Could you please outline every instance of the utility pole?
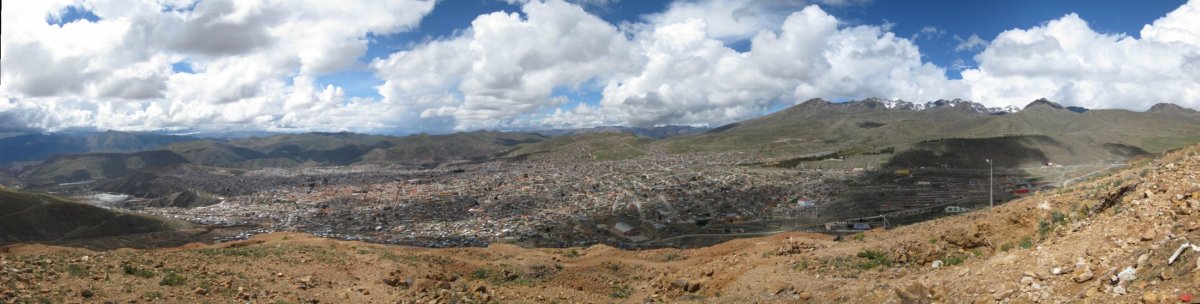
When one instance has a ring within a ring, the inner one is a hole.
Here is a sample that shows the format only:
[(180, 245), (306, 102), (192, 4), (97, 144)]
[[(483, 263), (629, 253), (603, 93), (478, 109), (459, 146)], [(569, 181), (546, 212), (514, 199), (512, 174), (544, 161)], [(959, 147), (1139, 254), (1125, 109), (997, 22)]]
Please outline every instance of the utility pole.
[(985, 159), (989, 165), (989, 203), (990, 207), (994, 207), (994, 196), (993, 192), (994, 186), (993, 187), (994, 179), (993, 162), (989, 159)]

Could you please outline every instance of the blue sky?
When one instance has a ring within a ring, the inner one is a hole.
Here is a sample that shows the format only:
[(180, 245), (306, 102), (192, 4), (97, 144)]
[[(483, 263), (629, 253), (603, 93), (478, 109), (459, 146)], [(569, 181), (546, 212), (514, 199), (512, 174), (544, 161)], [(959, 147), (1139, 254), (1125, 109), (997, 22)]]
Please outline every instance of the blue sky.
[[(1136, 37), (1143, 26), (1177, 8), (1186, 1), (1181, 0), (1163, 1), (1075, 0), (1051, 1), (1025, 0), (1003, 1), (940, 1), (917, 0), (913, 1), (876, 1), (861, 7), (830, 7), (830, 13), (848, 22), (860, 22), (870, 24), (894, 23), (892, 30), (899, 36), (909, 37), (920, 33), (923, 28), (931, 26), (946, 32), (936, 36), (923, 36), (913, 40), (921, 49), (927, 60), (943, 67), (950, 67), (955, 59), (961, 59), (970, 63), (975, 51), (956, 51), (954, 47), (960, 43), (954, 36), (965, 39), (974, 34), (989, 41), (1005, 30), (1033, 27), (1074, 12), (1087, 21), (1094, 30), (1103, 33), (1124, 33)], [(961, 78), (956, 71), (952, 70), (947, 73), (952, 78)]]
[[(891, 31), (898, 36), (910, 38), (921, 50), (925, 61), (947, 68), (947, 76), (952, 79), (962, 78), (958, 69), (954, 68), (956, 61), (969, 67), (974, 66), (973, 57), (980, 49), (956, 50), (957, 46), (974, 34), (989, 41), (1005, 30), (1036, 26), (1069, 13), (1076, 13), (1089, 22), (1093, 29), (1103, 33), (1124, 33), (1135, 37), (1144, 25), (1184, 4), (1184, 0), (1140, 1), (1098, 0), (1094, 1), (1073, 0), (1059, 1), (1018, 0), (1014, 1), (963, 1), (933, 0), (893, 1), (873, 1), (841, 6), (826, 5), (821, 7), (847, 25), (891, 25)], [(477, 16), (499, 11), (520, 13), (520, 6), (501, 1), (446, 0), (439, 2), (432, 12), (422, 19), (417, 30), (386, 35), (370, 35), (369, 51), (360, 59), (361, 67), (318, 77), (319, 84), (331, 84), (345, 87), (348, 96), (380, 98), (375, 87), (382, 83), (366, 66), (369, 62), (412, 47), (428, 40), (449, 38), (466, 30)], [(663, 12), (672, 1), (642, 1), (620, 1), (603, 5), (584, 5), (587, 11), (613, 24), (643, 21), (643, 16)], [(562, 96), (571, 97), (572, 104), (581, 102), (594, 103), (601, 96), (596, 92), (583, 92), (561, 88)], [(727, 46), (739, 51), (747, 51), (750, 44), (747, 39), (727, 42)], [(922, 32), (931, 28), (936, 32)]]
[(0, 112), (12, 127), (51, 130), (90, 128), (128, 130), (346, 131), (400, 133), (600, 126), (719, 125), (759, 116), (815, 97), (838, 101), (875, 97), (920, 102), (961, 97), (993, 107), (1022, 106), (1039, 97), (1079, 107), (1142, 110), (1162, 101), (1200, 108), (1200, 0), (1132, 1), (1096, 0), (1035, 1), (729, 0), (649, 1), (619, 0), (428, 0), (346, 1), (184, 0), (179, 8), (153, 1), (131, 2), (81, 0), (69, 2), (9, 1), (4, 2)]

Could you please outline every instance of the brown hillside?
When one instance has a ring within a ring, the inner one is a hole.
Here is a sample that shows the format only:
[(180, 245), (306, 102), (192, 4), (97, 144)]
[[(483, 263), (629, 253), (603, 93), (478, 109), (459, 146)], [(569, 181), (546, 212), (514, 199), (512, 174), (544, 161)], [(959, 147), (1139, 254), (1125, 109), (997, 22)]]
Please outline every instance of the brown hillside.
[(1200, 252), (1187, 248), (1170, 264), (1169, 258), (1190, 240), (1200, 240), (1200, 146), (1194, 146), (1153, 159), (1142, 159), (1113, 174), (1049, 193), (1040, 193), (997, 207), (885, 231), (873, 231), (836, 241), (824, 235), (793, 233), (732, 241), (706, 248), (624, 251), (604, 246), (558, 249), (525, 249), (503, 244), (484, 248), (430, 249), (333, 240), (292, 233), (263, 234), (246, 241), (153, 250), (121, 250), (102, 252), (36, 245), (16, 245), (0, 249), (0, 301), (9, 302), (143, 302), (201, 303), (206, 302), (314, 303), (475, 302), (534, 303), (674, 302), (705, 301), (718, 303), (791, 302), (838, 303), (1177, 303), (1200, 292)]

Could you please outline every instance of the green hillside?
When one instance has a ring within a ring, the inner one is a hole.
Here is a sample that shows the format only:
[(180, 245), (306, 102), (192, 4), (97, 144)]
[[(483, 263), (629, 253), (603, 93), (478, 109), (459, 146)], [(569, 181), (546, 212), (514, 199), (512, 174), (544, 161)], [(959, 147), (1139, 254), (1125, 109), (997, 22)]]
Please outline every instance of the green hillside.
[(1088, 163), (1123, 158), (1129, 153), (1144, 152), (1159, 152), (1200, 142), (1200, 115), (1162, 109), (1179, 107), (1160, 106), (1158, 111), (1137, 112), (1122, 110), (1091, 110), (1080, 113), (1045, 100), (1037, 100), (1016, 113), (1000, 114), (980, 111), (978, 105), (956, 104), (922, 110), (888, 108), (881, 102), (873, 99), (841, 103), (835, 103), (815, 99), (769, 115), (721, 127), (704, 134), (668, 139), (668, 147), (674, 152), (744, 150), (761, 152), (768, 156), (785, 156), (872, 151), (891, 147), (924, 151), (924, 155), (934, 156), (954, 149), (943, 145), (950, 143), (962, 145), (976, 143), (963, 141), (941, 142), (947, 139), (982, 139), (977, 142), (1011, 148), (1030, 149), (1066, 164)]
[(187, 223), (142, 215), (119, 212), (90, 205), (70, 201), (54, 196), (19, 192), (0, 187), (0, 244), (33, 241), (49, 241), (165, 231), (186, 227)]

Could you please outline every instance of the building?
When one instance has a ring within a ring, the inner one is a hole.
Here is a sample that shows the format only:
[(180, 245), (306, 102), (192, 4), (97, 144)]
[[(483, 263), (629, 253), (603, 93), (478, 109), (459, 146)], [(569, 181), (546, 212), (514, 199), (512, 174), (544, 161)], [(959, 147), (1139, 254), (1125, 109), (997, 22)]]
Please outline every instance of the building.
[(962, 213), (970, 211), (972, 209), (968, 208), (959, 206), (948, 206), (944, 208), (944, 212), (947, 213)]
[(797, 205), (802, 208), (807, 208), (815, 206), (814, 202), (808, 198), (801, 198), (797, 199)]
[(612, 232), (618, 235), (627, 236), (632, 236), (638, 234), (637, 228), (631, 225), (624, 222), (618, 222), (612, 227)]

